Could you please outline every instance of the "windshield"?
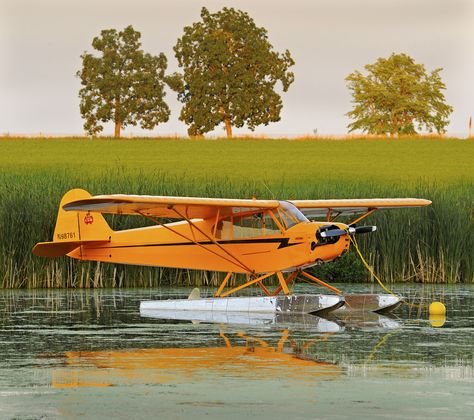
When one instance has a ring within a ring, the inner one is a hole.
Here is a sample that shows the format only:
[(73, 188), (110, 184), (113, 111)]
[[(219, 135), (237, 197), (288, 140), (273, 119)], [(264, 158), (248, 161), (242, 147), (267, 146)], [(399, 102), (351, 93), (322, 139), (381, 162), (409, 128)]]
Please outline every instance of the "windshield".
[(276, 213), (279, 217), (281, 222), (287, 229), (301, 222), (309, 222), (307, 218), (299, 211), (297, 207), (290, 203), (285, 201), (279, 201), (280, 205), (277, 209)]

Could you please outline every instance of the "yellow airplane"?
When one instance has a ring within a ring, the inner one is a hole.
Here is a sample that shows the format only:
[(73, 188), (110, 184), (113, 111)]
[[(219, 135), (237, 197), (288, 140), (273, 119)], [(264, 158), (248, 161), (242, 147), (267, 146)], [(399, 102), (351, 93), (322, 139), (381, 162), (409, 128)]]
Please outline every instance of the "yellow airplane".
[[(215, 295), (223, 298), (252, 285), (258, 285), (266, 296), (275, 296), (282, 292), (286, 295), (290, 295), (289, 284), (302, 275), (305, 280), (319, 284), (340, 295), (341, 291), (306, 272), (305, 268), (335, 259), (347, 251), (350, 245), (349, 235), (374, 231), (376, 226), (355, 226), (363, 219), (378, 210), (427, 206), (432, 201), (413, 198), (381, 199), (292, 200), (288, 201), (249, 199), (233, 199), (124, 195), (107, 195), (91, 196), (86, 190), (74, 189), (66, 193), (61, 200), (52, 242), (38, 243), (33, 250), (33, 254), (44, 257), (55, 257), (65, 255), (75, 259), (137, 265), (156, 266), (216, 271), (227, 273)], [(111, 229), (101, 214), (138, 215), (155, 222), (156, 226), (117, 231)], [(225, 290), (228, 281), (234, 273), (247, 273), (247, 281), (235, 287)], [(262, 281), (275, 275), (280, 285), (271, 291)], [(349, 224), (337, 222), (337, 217), (361, 214)], [(311, 218), (320, 217), (324, 221), (310, 221), (307, 217)]]

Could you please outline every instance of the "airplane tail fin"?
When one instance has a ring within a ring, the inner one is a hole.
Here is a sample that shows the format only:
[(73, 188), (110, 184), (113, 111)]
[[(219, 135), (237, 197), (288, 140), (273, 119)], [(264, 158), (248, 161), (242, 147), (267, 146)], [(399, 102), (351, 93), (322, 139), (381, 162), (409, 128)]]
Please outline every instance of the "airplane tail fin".
[(33, 249), (33, 253), (38, 256), (47, 257), (53, 257), (66, 255), (83, 244), (94, 242), (98, 243), (110, 241), (113, 232), (103, 216), (99, 213), (90, 214), (89, 212), (71, 211), (64, 211), (63, 206), (68, 203), (92, 197), (87, 191), (80, 189), (74, 189), (67, 192), (62, 199), (59, 208), (52, 242), (48, 242), (38, 243)]

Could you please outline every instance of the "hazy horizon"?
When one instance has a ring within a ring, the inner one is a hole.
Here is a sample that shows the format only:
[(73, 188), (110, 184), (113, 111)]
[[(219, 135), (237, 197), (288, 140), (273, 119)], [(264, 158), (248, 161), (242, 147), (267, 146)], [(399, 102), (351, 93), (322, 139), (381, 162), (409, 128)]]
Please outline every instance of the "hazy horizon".
[[(254, 135), (270, 135), (294, 136), (312, 134), (316, 128), (319, 135), (338, 135), (346, 133), (349, 120), (345, 115), (351, 108), (350, 95), (344, 79), (351, 72), (392, 53), (406, 52), (430, 71), (442, 66), (441, 76), (447, 87), (445, 94), (448, 103), (454, 108), (447, 134), (463, 136), (467, 134), (469, 117), (473, 114), (474, 34), (474, 2), (467, 0), (386, 0), (336, 1), (308, 0), (289, 2), (278, 0), (203, 1), (177, 0), (172, 2), (137, 0), (132, 3), (124, 0), (80, 1), (41, 0), (33, 2), (25, 0), (1, 0), (0, 40), (3, 60), (0, 78), (0, 133), (61, 135), (83, 135), (78, 96), (80, 83), (75, 74), (81, 67), (80, 55), (85, 51), (92, 52), (91, 40), (103, 29), (115, 28), (120, 30), (130, 24), (141, 33), (143, 49), (153, 54), (164, 52), (168, 59), (168, 73), (179, 70), (172, 49), (185, 27), (200, 19), (200, 10), (203, 5), (213, 13), (225, 6), (238, 8), (248, 12), (258, 25), (267, 28), (270, 41), (278, 52), (289, 49), (296, 63), (294, 67), (295, 82), (282, 97), (284, 105), (280, 122), (255, 128)], [(167, 89), (166, 101), (171, 109), (170, 121), (150, 131), (130, 126), (123, 131), (123, 135), (187, 135), (187, 127), (178, 120), (180, 105), (174, 92)], [(105, 124), (103, 135), (113, 134), (113, 125)], [(213, 136), (224, 135), (223, 126), (208, 134)], [(252, 134), (249, 129), (234, 129), (234, 134)]]

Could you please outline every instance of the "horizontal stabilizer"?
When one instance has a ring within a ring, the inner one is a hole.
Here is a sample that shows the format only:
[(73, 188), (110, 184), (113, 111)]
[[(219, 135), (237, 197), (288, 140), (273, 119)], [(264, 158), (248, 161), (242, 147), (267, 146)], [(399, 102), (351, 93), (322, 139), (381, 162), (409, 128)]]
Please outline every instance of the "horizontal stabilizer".
[(108, 240), (101, 240), (99, 241), (80, 241), (58, 242), (44, 242), (36, 244), (32, 251), (36, 256), (45, 257), (56, 257), (63, 256), (68, 254), (80, 246), (86, 244), (96, 243), (97, 244), (109, 242)]

